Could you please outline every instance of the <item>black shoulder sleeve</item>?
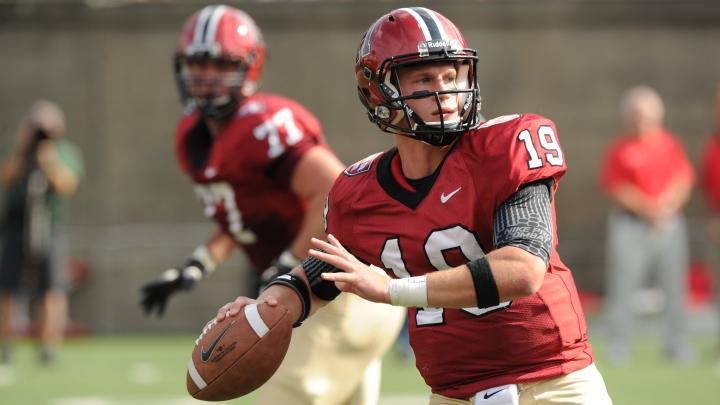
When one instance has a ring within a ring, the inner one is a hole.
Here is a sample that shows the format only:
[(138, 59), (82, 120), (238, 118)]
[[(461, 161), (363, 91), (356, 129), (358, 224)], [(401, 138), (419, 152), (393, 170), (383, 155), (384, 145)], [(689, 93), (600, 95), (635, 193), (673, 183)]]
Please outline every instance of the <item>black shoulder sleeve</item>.
[(545, 179), (524, 185), (496, 210), (494, 216), (494, 244), (496, 248), (507, 246), (514, 246), (525, 250), (541, 258), (547, 265), (553, 245), (553, 226), (551, 210), (551, 192), (553, 184), (553, 179)]

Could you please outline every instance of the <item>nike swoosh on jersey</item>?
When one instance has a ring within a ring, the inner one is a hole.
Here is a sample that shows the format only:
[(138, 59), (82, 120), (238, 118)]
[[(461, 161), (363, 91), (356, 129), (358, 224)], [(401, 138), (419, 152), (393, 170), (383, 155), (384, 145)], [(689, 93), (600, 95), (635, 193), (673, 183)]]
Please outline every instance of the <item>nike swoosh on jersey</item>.
[(483, 397), (485, 399), (487, 399), (501, 392), (507, 388), (502, 388), (494, 392), (490, 393), (485, 393)]
[(201, 347), (201, 359), (203, 362), (207, 362), (211, 356), (219, 342), (233, 325), (237, 321), (233, 320), (230, 324), (225, 327), (225, 328), (220, 334), (213, 342), (207, 351), (204, 350), (204, 347)]
[(440, 197), (441, 203), (445, 203), (457, 193), (461, 190), (462, 187), (458, 187), (458, 188), (446, 195), (443, 192)]

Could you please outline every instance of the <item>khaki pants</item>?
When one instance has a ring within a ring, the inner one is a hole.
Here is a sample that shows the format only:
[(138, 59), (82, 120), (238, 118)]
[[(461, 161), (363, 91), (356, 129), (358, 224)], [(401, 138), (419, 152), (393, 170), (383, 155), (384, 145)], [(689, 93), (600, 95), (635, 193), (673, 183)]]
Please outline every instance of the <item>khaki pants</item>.
[[(524, 384), (518, 384), (519, 400), (519, 405), (613, 405), (609, 396), (602, 377), (595, 365), (591, 364), (590, 366), (561, 377)], [(449, 398), (441, 395), (432, 394), (429, 405), (483, 405), (481, 398), (475, 403), (475, 397), (465, 400)]]
[(383, 304), (375, 304), (346, 292), (303, 323), (301, 327), (294, 329), (288, 353), (279, 369), (262, 388), (256, 401), (258, 405), (282, 404), (305, 405), (374, 405), (378, 403), (380, 380), (380, 358), (393, 344), (404, 321), (406, 309)]

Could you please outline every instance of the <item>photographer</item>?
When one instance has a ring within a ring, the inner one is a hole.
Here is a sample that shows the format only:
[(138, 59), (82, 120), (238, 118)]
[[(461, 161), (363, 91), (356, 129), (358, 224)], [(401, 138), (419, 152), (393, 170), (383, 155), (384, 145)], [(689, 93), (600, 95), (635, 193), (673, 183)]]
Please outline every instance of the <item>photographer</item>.
[(67, 258), (66, 245), (62, 230), (62, 198), (70, 196), (76, 192), (83, 169), (82, 158), (75, 146), (63, 138), (65, 131), (65, 117), (60, 107), (50, 101), (38, 100), (32, 106), (27, 117), (18, 127), (16, 145), (12, 154), (0, 167), (0, 183), (5, 187), (3, 209), (0, 215), (0, 363), (8, 363), (10, 359), (11, 318), (14, 295), (25, 287), (38, 305), (37, 318), (39, 326), (40, 349), (39, 356), (42, 363), (53, 361), (55, 349), (61, 342), (67, 317)]

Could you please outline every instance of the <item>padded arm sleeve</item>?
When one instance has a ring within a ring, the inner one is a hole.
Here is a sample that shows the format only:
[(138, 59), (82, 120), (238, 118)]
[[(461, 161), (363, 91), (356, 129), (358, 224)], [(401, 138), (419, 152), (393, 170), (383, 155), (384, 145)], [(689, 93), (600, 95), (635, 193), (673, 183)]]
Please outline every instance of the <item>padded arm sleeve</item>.
[(547, 265), (553, 245), (553, 225), (551, 211), (551, 199), (552, 179), (547, 179), (524, 185), (497, 209), (494, 216), (494, 244), (496, 248), (507, 246), (515, 246), (541, 258)]

